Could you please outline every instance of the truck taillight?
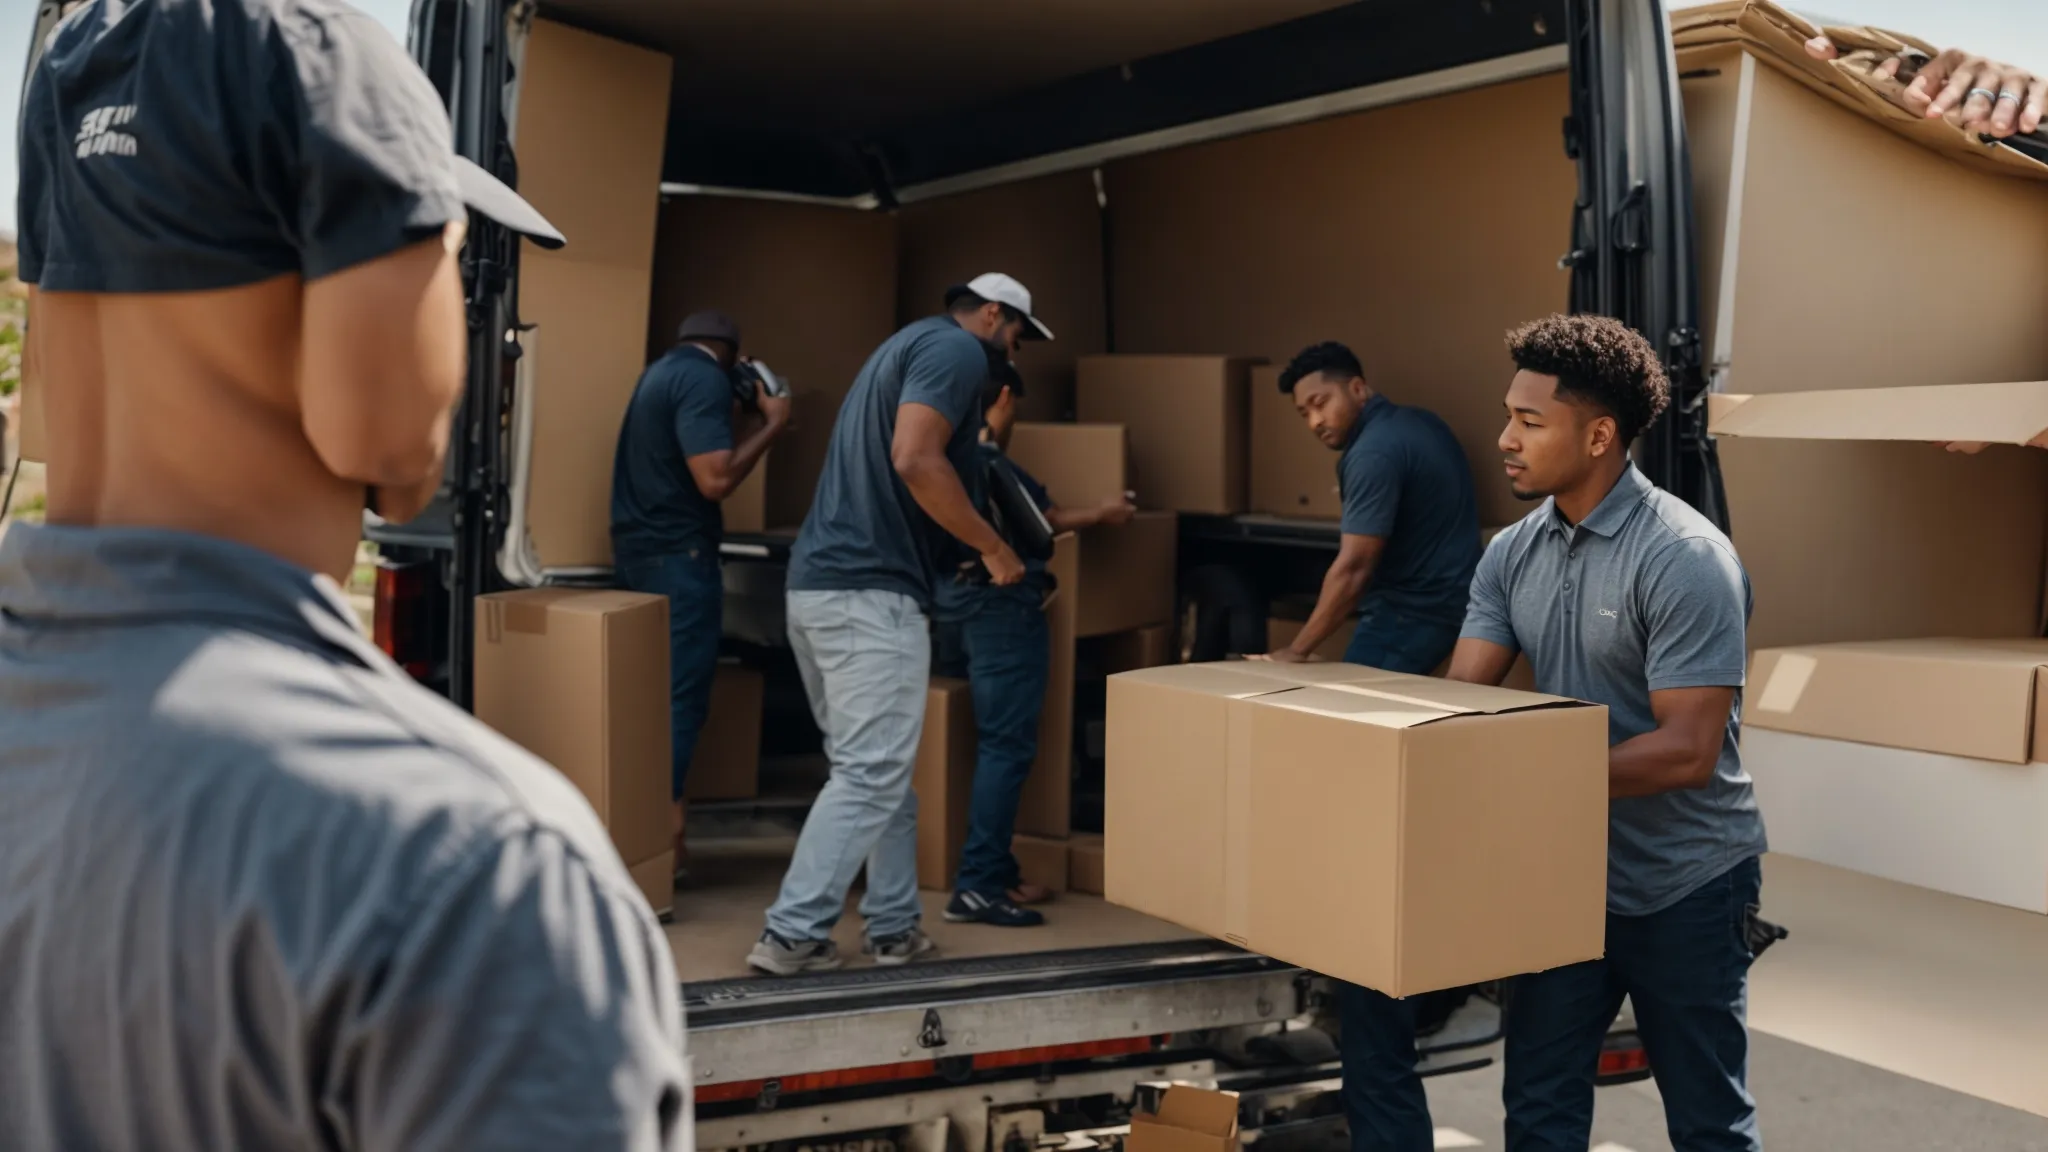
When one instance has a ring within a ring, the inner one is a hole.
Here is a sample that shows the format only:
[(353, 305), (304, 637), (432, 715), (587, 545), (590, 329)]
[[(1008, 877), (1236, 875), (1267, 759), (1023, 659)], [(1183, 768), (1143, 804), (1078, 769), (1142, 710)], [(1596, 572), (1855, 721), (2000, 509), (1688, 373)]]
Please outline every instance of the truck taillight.
[(381, 650), (415, 679), (425, 679), (431, 672), (431, 618), (428, 599), (433, 579), (432, 567), (426, 563), (398, 564), (379, 562), (375, 579), (373, 640)]

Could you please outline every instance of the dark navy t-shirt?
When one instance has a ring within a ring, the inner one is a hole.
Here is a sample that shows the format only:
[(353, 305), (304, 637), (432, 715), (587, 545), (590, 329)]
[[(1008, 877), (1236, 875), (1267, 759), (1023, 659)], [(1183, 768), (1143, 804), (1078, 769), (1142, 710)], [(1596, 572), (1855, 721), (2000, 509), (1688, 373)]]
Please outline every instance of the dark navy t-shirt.
[[(977, 607), (991, 598), (1012, 598), (1035, 607), (1043, 606), (1046, 590), (1046, 561), (1025, 557), (1026, 577), (1015, 585), (967, 584), (953, 578), (957, 562), (972, 562), (978, 559), (969, 548), (955, 541), (941, 552), (957, 561), (939, 573), (935, 593), (934, 617), (943, 621), (958, 620), (972, 615)], [(980, 444), (983, 459), (1007, 470), (1041, 511), (1049, 511), (1053, 506), (1048, 490), (1024, 468), (1012, 460), (993, 444)], [(977, 507), (984, 515), (988, 515), (988, 495), (978, 468), (974, 482), (968, 485)]]
[(687, 458), (733, 448), (732, 392), (727, 371), (703, 349), (686, 344), (673, 349), (646, 368), (629, 403), (618, 440), (614, 463), (611, 505), (611, 531), (615, 560), (644, 558), (716, 548), (723, 533), (720, 505), (704, 497), (687, 465)]
[(1380, 608), (1423, 619), (1458, 624), (1463, 620), (1471, 581), (1481, 553), (1475, 495), (1467, 458), (1448, 426), (1428, 410), (1397, 405), (1377, 395), (1364, 408), (1338, 463), (1343, 533), (1380, 537), (1387, 542), (1361, 603), (1364, 614)]
[(891, 453), (899, 406), (914, 403), (936, 409), (953, 427), (946, 454), (967, 485), (982, 422), (980, 391), (988, 376), (988, 354), (981, 340), (946, 316), (918, 320), (889, 338), (869, 358), (840, 409), (813, 502), (791, 553), (786, 586), (793, 591), (891, 591), (912, 597), (929, 611), (943, 532), (919, 507), (896, 472)]

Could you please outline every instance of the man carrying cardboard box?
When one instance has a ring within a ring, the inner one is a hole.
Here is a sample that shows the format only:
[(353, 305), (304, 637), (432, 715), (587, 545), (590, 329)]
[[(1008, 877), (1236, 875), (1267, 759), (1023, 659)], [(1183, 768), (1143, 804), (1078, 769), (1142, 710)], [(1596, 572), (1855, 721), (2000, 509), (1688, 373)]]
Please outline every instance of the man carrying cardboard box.
[(751, 414), (736, 432), (740, 414), (730, 373), (741, 348), (740, 328), (723, 312), (709, 311), (690, 315), (679, 327), (677, 345), (646, 368), (629, 401), (615, 452), (610, 514), (615, 578), (621, 588), (667, 597), (669, 603), (671, 719), (671, 776), (677, 870), (684, 863), (683, 802), (686, 775), (706, 718), (717, 665), (723, 602), (719, 546), (724, 532), (720, 504), (747, 479), (773, 442), (788, 429), (791, 402), (755, 380)]
[(786, 579), (790, 640), (831, 766), (829, 780), (813, 805), (762, 936), (747, 958), (751, 967), (778, 976), (835, 968), (841, 963), (831, 937), (854, 879), (866, 864), (866, 951), (880, 964), (905, 964), (933, 950), (920, 925), (916, 859), (917, 797), (910, 786), (926, 701), (931, 653), (928, 622), (942, 539), (949, 534), (977, 554), (997, 587), (1016, 584), (1026, 575), (1020, 559), (975, 507), (964, 481), (975, 464), (990, 343), (1010, 354), (1025, 336), (1051, 337), (1031, 315), (1030, 292), (1006, 274), (987, 274), (946, 294), (947, 313), (915, 322), (891, 337), (870, 357), (841, 407), (812, 506), (792, 551)]
[(1480, 553), (1478, 517), (1469, 462), (1444, 421), (1426, 410), (1396, 405), (1370, 388), (1356, 354), (1340, 343), (1327, 342), (1303, 350), (1279, 375), (1278, 381), (1324, 446), (1340, 453), (1337, 471), (1343, 511), (1339, 553), (1327, 573), (1315, 610), (1290, 643), (1271, 652), (1266, 659), (1289, 663), (1305, 661), (1358, 610), (1360, 615), (1344, 661), (1401, 673), (1430, 674), (1451, 654), (1465, 612), (1467, 592)]
[[(1024, 580), (1002, 588), (970, 579), (942, 579), (935, 588), (935, 664), (939, 674), (968, 680), (973, 700), (978, 745), (968, 830), (946, 919), (1008, 927), (1031, 927), (1043, 923), (1043, 914), (1026, 906), (1051, 898), (1050, 889), (1025, 883), (1012, 844), (1021, 791), (1037, 755), (1039, 725), (1049, 677), (1050, 639), (1044, 608), (1047, 596), (1044, 562), (1027, 560)], [(1016, 402), (1023, 394), (1023, 380), (1007, 357), (991, 349), (989, 379), (982, 392), (985, 465), (1007, 469), (1038, 506), (1056, 533), (1130, 522), (1136, 507), (1122, 497), (1096, 508), (1068, 509), (1055, 506), (1043, 485), (1005, 454), (1016, 419)]]
[(388, 32), (350, 5), (326, 0), (90, 5), (58, 26), (25, 89), (20, 118), (21, 279), (36, 286), (28, 351), (49, 405), (49, 525), (13, 524), (0, 547), (0, 896), (0, 1148), (556, 1147), (690, 1148), (691, 1086), (675, 973), (665, 937), (591, 807), (562, 775), (415, 683), (369, 642), (335, 583), (351, 569), (367, 495), (392, 519), (412, 517), (439, 487), (450, 419), (467, 373), (461, 250), (470, 210), (548, 245), (562, 238), (504, 185), (452, 155), (450, 123), (437, 91)]
[[(1524, 652), (1533, 666), (1537, 690), (1607, 705), (1611, 728), (1608, 915), (1605, 958), (1514, 979), (1506, 1019), (1506, 1146), (1513, 1152), (1586, 1148), (1593, 1114), (1593, 1083), (1603, 1038), (1625, 996), (1629, 999), (1665, 1105), (1671, 1143), (1682, 1152), (1761, 1149), (1753, 1100), (1747, 1089), (1746, 992), (1766, 835), (1738, 745), (1751, 590), (1729, 539), (1690, 506), (1651, 485), (1628, 459), (1629, 444), (1668, 406), (1667, 382), (1650, 343), (1616, 319), (1551, 316), (1510, 334), (1509, 347), (1518, 370), (1507, 393), (1508, 422), (1499, 442), (1513, 492), (1543, 506), (1492, 540), (1476, 573), (1468, 613), (1450, 670), (1451, 679), (1498, 686)], [(1397, 1003), (1370, 1002), (1342, 1021), (1347, 1037), (1355, 1022), (1383, 1039), (1382, 1065), (1408, 1050)], [(1413, 1084), (1401, 1117), (1427, 1139), (1426, 1102)]]

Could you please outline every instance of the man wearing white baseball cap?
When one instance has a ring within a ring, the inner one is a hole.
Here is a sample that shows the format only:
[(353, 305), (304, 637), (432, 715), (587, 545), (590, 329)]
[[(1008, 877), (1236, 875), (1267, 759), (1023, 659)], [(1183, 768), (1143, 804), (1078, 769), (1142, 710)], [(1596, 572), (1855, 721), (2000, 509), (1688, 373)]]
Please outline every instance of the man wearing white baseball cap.
[(869, 358), (840, 409), (812, 506), (792, 551), (786, 580), (789, 638), (830, 762), (830, 778), (810, 811), (777, 899), (747, 963), (760, 971), (783, 976), (838, 967), (840, 959), (832, 937), (854, 879), (866, 865), (865, 950), (879, 964), (905, 964), (933, 950), (922, 930), (916, 870), (917, 801), (910, 779), (922, 727), (931, 656), (929, 620), (947, 534), (979, 556), (995, 586), (1013, 585), (1026, 575), (1023, 563), (976, 507), (968, 488), (983, 422), (981, 399), (993, 348), (1006, 358), (1024, 338), (1050, 338), (1050, 331), (1032, 317), (1029, 290), (1008, 275), (990, 272), (945, 293), (946, 313), (915, 322), (892, 336)]

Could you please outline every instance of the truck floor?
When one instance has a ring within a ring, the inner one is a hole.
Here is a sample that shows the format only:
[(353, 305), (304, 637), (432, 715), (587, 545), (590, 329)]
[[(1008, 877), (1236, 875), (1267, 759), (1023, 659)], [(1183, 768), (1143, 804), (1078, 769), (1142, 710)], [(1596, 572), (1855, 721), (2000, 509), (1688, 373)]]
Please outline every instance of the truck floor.
[[(725, 847), (692, 853), (689, 878), (676, 894), (674, 920), (666, 930), (682, 983), (750, 975), (744, 957), (764, 928), (763, 915), (776, 896), (789, 857), (787, 841), (767, 847)], [(1033, 929), (1007, 929), (946, 923), (941, 914), (948, 894), (924, 891), (924, 928), (946, 958), (969, 958), (1019, 953), (1117, 946), (1192, 938), (1188, 931), (1103, 902), (1098, 898), (1065, 892), (1043, 908), (1048, 923)], [(870, 963), (860, 954), (861, 922), (857, 909), (861, 889), (858, 883), (835, 934), (848, 967)]]

